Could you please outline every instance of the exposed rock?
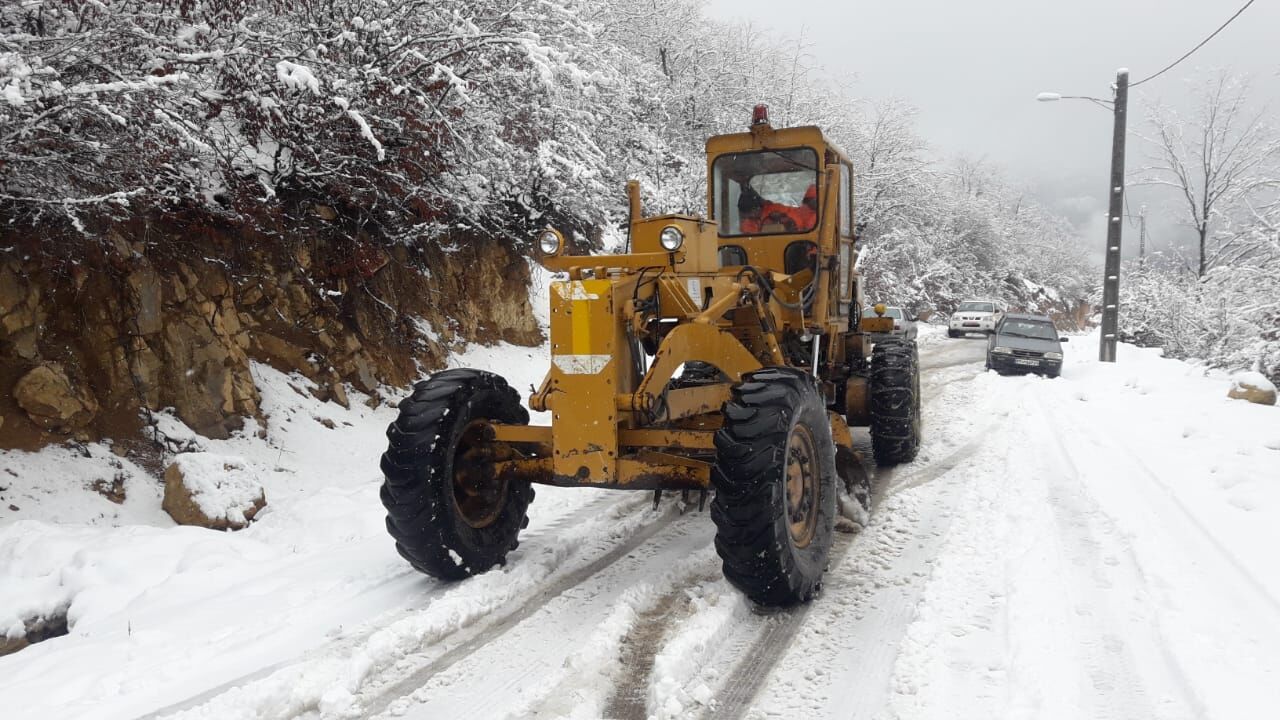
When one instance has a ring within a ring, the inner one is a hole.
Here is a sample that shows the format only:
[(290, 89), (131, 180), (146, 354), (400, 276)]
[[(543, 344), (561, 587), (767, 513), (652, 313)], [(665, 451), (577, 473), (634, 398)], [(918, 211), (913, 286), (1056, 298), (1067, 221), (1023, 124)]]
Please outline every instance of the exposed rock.
[(344, 384), (338, 380), (329, 385), (330, 395), (330, 399), (345, 408), (350, 409), (350, 401)]
[[(39, 228), (0, 227), (0, 391), (0, 414), (5, 420), (0, 447), (33, 450), (51, 441), (47, 431), (54, 426), (88, 439), (144, 440), (140, 411), (172, 407), (179, 418), (202, 435), (223, 439), (261, 411), (252, 365), (262, 361), (285, 373), (302, 373), (315, 383), (315, 396), (350, 406), (349, 388), (372, 394), (382, 386), (405, 387), (423, 371), (440, 367), (450, 349), (468, 341), (536, 344), (542, 338), (528, 303), (529, 271), (525, 260), (501, 241), (459, 237), (450, 247), (388, 245), (364, 233), (352, 232), (337, 213), (331, 225), (311, 216), (310, 234), (260, 236), (236, 226), (141, 217), (99, 227), (94, 241), (80, 245), (46, 239)], [(15, 395), (17, 384), (32, 368), (60, 363), (63, 377), (46, 370), (27, 380), (22, 407)], [(427, 343), (413, 322), (420, 317), (439, 335)]]
[(39, 288), (22, 276), (21, 269), (12, 263), (0, 264), (0, 340), (9, 340), (20, 346), (20, 352), (28, 359), (33, 358), (36, 337), (35, 330), (45, 322), (46, 314), (41, 305)]
[(130, 292), (130, 299), (134, 306), (134, 319), (137, 333), (141, 335), (153, 335), (160, 332), (162, 327), (161, 314), (162, 287), (158, 275), (148, 264), (129, 274), (127, 280)]
[(32, 644), (56, 637), (65, 636), (68, 632), (66, 609), (62, 610), (47, 618), (41, 617), (25, 620), (22, 634), (15, 636), (0, 635), (0, 656), (14, 653)]
[(1228, 398), (1246, 400), (1252, 403), (1264, 405), (1275, 405), (1277, 401), (1277, 391), (1275, 385), (1260, 373), (1252, 372), (1244, 372), (1233, 375), (1232, 380), (1233, 384), (1228, 393)]
[(60, 365), (51, 363), (35, 367), (20, 378), (12, 391), (19, 406), (25, 410), (33, 422), (45, 429), (61, 431), (69, 431), (84, 427), (92, 420), (99, 407), (94, 397), (83, 389), (75, 387)]
[(267, 333), (258, 333), (252, 337), (252, 346), (258, 356), (262, 357), (278, 367), (295, 369), (307, 376), (314, 376), (314, 369), (308, 373), (307, 369), (313, 367), (307, 360), (308, 351), (283, 339)]
[(165, 488), (162, 507), (178, 524), (199, 526), (217, 530), (237, 530), (246, 527), (267, 503), (260, 483), (245, 461), (239, 458), (208, 453), (186, 453), (178, 456), (165, 472)]
[(258, 284), (253, 284), (242, 289), (240, 299), (241, 304), (245, 306), (250, 306), (255, 305), (264, 299), (264, 293), (262, 288)]
[(257, 414), (258, 398), (249, 369), (248, 358), (238, 346), (217, 336), (210, 325), (193, 316), (185, 316), (180, 321), (167, 323), (163, 335), (164, 349), (168, 362), (164, 369), (168, 398), (182, 420), (198, 432), (211, 438), (227, 438), (230, 431), (243, 425), (236, 411), (249, 415)]

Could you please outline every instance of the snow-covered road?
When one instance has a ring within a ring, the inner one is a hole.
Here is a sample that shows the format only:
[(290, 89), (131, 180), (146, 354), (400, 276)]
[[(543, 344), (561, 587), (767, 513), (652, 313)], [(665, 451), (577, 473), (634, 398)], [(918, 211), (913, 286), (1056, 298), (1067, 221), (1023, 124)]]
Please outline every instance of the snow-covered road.
[[(0, 704), (15, 718), (569, 717), (1076, 718), (1263, 717), (1280, 705), (1280, 571), (1271, 557), (1280, 543), (1280, 410), (1225, 400), (1226, 379), (1126, 346), (1117, 365), (1098, 365), (1088, 337), (1071, 343), (1063, 378), (1003, 377), (982, 371), (982, 340), (950, 340), (930, 329), (921, 338), (927, 438), (916, 463), (876, 473), (876, 512), (862, 534), (839, 536), (823, 594), (806, 608), (759, 614), (720, 577), (709, 517), (670, 498), (655, 512), (648, 495), (540, 488), (527, 532), (506, 567), (460, 584), (443, 585), (407, 570), (380, 529), (376, 461), (385, 413), (334, 410), (284, 389), (291, 379), (265, 374), (266, 385), (280, 385), (271, 430), (278, 447), (209, 443), (249, 458), (281, 485), (270, 511), (246, 531), (228, 535), (171, 526), (147, 514), (143, 489), (130, 497), (122, 527), (74, 524), (56, 497), (44, 503), (60, 522), (0, 520), (0, 622), (9, 608), (69, 603), (72, 633), (0, 658)], [(505, 372), (522, 388), (541, 375), (536, 349), (498, 348), (474, 350), (459, 361)], [(5, 454), (0, 463), (15, 474), (67, 471), (75, 460)], [(340, 454), (333, 434), (307, 418), (332, 415), (351, 444)], [(296, 476), (316, 477), (317, 488), (301, 488)], [(153, 565), (130, 573), (127, 561)]]

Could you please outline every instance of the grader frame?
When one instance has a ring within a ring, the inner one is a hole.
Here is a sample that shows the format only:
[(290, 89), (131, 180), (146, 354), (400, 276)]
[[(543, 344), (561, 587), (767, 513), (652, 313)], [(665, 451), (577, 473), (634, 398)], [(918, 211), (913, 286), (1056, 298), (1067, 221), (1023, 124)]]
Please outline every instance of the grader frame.
[[(552, 412), (552, 426), (494, 425), (492, 439), (523, 448), (533, 457), (501, 463), (498, 472), (513, 472), (513, 479), (554, 485), (653, 490), (704, 490), (710, 488), (714, 436), (732, 385), (754, 369), (791, 364), (780, 348), (784, 333), (807, 334), (818, 344), (817, 367), (806, 368), (820, 378), (831, 407), (830, 420), (836, 443), (852, 451), (852, 436), (840, 410), (865, 419), (865, 378), (850, 375), (844, 368), (862, 365), (871, 352), (867, 333), (891, 330), (890, 318), (868, 318), (850, 331), (849, 316), (861, 306), (861, 286), (851, 266), (856, 260), (852, 234), (840, 234), (839, 212), (851, 207), (850, 187), (840, 182), (839, 164), (849, 168), (847, 156), (814, 126), (774, 130), (766, 123), (757, 123), (746, 133), (714, 137), (707, 143), (709, 208), (715, 208), (712, 169), (717, 158), (726, 154), (801, 147), (814, 149), (825, 161), (820, 171), (821, 219), (810, 232), (739, 238), (753, 267), (783, 268), (785, 248), (795, 242), (813, 242), (818, 250), (813, 310), (805, 314), (799, 286), (814, 281), (812, 268), (790, 277), (773, 271), (767, 292), (761, 278), (721, 264), (715, 215), (706, 219), (676, 215), (639, 218), (638, 186), (630, 183), (632, 254), (543, 257), (543, 265), (568, 277), (551, 285), (551, 369), (540, 389), (529, 399), (531, 410)], [(689, 387), (670, 387), (681, 364), (703, 362), (722, 372), (722, 381)], [(636, 340), (652, 333), (654, 321), (671, 323), (645, 372), (637, 372), (642, 351)], [(676, 226), (687, 238), (679, 250), (667, 251), (659, 245), (660, 231)], [(656, 298), (661, 311), (647, 318), (637, 307)]]

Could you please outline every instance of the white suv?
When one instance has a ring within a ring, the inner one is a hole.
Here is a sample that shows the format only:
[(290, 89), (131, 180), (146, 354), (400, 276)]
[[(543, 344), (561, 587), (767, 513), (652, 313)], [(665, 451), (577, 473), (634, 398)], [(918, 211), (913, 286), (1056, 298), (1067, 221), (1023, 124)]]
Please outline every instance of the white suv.
[(1004, 316), (1005, 308), (1001, 302), (992, 300), (966, 300), (961, 303), (955, 312), (951, 315), (948, 326), (948, 336), (954, 338), (969, 333), (992, 333), (999, 322)]

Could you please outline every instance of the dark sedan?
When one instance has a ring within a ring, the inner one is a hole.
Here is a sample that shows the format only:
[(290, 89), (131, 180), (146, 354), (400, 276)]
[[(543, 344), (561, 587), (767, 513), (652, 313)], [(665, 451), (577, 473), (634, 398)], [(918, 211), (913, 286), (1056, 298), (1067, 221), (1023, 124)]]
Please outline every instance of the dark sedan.
[(1050, 377), (1056, 377), (1060, 374), (1063, 356), (1061, 342), (1066, 342), (1067, 338), (1059, 336), (1050, 318), (1046, 316), (1018, 313), (1009, 313), (1003, 318), (989, 338), (987, 356), (987, 368), (1002, 373), (1038, 373)]

